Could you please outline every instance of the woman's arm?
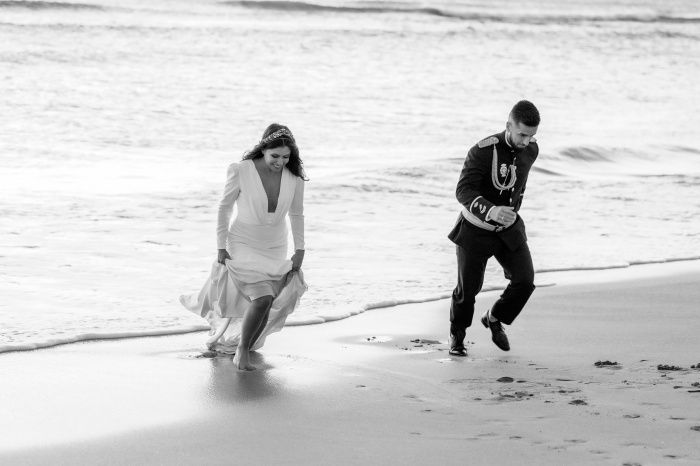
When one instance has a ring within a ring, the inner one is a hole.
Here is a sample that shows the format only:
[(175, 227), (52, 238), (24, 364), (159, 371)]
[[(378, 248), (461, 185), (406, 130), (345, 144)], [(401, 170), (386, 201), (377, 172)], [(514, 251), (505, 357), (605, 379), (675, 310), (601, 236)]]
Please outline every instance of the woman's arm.
[[(227, 175), (227, 179), (222, 197), (219, 204), (217, 226), (216, 232), (217, 238), (217, 249), (222, 250), (226, 250), (226, 243), (233, 207), (239, 195), (240, 191), (239, 163), (233, 163), (228, 168)], [(220, 253), (219, 258), (222, 257)]]
[(293, 270), (298, 270), (303, 262), (305, 245), (304, 234), (304, 182), (301, 178), (297, 178), (294, 196), (289, 211), (289, 215), (295, 249), (295, 253), (292, 258), (293, 266)]

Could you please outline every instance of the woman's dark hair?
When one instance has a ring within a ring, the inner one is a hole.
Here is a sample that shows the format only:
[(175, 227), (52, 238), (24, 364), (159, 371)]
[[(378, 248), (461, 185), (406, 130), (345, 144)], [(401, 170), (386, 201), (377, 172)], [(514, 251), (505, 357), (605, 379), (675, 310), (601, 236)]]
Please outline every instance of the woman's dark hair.
[[(260, 142), (252, 149), (244, 154), (243, 160), (251, 160), (263, 157), (263, 150), (281, 147), (287, 147), (291, 150), (289, 160), (286, 166), (294, 175), (303, 179), (307, 180), (302, 161), (299, 154), (299, 150), (292, 134), (288, 127), (275, 123), (273, 123), (266, 128)], [(275, 133), (280, 133), (279, 137), (274, 137), (270, 140), (265, 140)]]

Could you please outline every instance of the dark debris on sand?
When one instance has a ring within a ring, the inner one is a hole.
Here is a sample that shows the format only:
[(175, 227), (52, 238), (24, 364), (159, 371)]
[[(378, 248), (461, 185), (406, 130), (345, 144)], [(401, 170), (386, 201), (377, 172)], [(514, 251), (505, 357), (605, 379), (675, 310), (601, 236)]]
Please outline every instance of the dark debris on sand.
[(678, 366), (672, 365), (663, 364), (659, 364), (657, 367), (658, 370), (663, 371), (680, 371), (684, 370), (683, 368)]
[(608, 361), (610, 360), (607, 360), (603, 361), (598, 361), (593, 364), (597, 367), (615, 366), (619, 366), (619, 363), (615, 361), (616, 362)]
[(700, 369), (700, 363), (694, 365), (692, 365), (691, 368), (694, 369)]

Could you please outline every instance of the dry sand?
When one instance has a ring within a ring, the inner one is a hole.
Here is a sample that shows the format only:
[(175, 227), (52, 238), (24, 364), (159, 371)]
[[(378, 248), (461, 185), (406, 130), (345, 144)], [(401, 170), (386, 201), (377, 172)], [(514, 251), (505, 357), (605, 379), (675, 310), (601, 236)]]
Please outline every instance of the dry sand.
[[(87, 465), (134, 464), (193, 465), (236, 464), (506, 464), (613, 464), (617, 465), (700, 464), (700, 370), (690, 367), (700, 363), (700, 285), (700, 261), (585, 273), (586, 284), (570, 284), (572, 275), (538, 278), (541, 284), (555, 282), (556, 286), (539, 286), (519, 321), (507, 329), (513, 350), (505, 354), (496, 348), (477, 319), (468, 331), (468, 358), (449, 357), (446, 350), (448, 300), (370, 311), (346, 320), (321, 325), (286, 328), (273, 336), (253, 360), (262, 369), (248, 374), (234, 370), (230, 357), (201, 358), (204, 333), (67, 345), (46, 350), (0, 355), (0, 465), (46, 464)], [(477, 300), (477, 310), (486, 309), (496, 294), (486, 292)], [(659, 370), (661, 364), (676, 366), (681, 370)], [(612, 366), (595, 366), (598, 361), (617, 362)]]

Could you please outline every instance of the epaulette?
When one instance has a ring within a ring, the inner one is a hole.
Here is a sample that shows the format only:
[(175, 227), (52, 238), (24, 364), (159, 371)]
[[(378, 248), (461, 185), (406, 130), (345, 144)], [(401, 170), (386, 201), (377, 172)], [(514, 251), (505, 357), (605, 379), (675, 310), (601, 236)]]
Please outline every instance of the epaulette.
[(497, 144), (499, 141), (497, 137), (496, 136), (492, 136), (487, 138), (486, 138), (478, 142), (478, 147), (480, 148), (484, 148), (493, 145)]

